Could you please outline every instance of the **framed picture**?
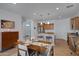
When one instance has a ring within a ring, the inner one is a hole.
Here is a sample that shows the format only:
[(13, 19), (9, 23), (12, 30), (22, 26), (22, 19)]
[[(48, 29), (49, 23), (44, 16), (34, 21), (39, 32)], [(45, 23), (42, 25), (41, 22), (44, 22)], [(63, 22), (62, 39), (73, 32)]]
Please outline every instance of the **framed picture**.
[(1, 20), (1, 28), (4, 29), (11, 29), (15, 28), (15, 22), (13, 21), (5, 20)]

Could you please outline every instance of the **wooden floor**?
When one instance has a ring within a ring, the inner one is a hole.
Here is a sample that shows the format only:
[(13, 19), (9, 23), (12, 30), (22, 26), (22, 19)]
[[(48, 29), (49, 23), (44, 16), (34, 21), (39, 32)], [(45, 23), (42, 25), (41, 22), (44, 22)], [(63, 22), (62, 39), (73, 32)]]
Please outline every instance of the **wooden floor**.
[(11, 48), (13, 49), (6, 50), (8, 51), (0, 52), (0, 56), (17, 56), (17, 49), (15, 48)]
[(59, 40), (55, 40), (55, 43), (56, 45), (54, 49), (54, 55), (57, 56), (75, 56), (75, 53), (70, 50), (68, 44), (67, 46), (67, 42), (66, 41), (62, 39), (57, 39)]
[[(61, 39), (59, 39), (55, 40), (56, 47), (55, 45), (54, 49), (54, 56), (75, 56), (75, 55), (69, 48), (66, 41)], [(0, 56), (17, 56), (17, 49), (15, 48), (8, 50), (4, 52), (0, 52)], [(71, 53), (72, 53), (72, 54), (71, 55)]]

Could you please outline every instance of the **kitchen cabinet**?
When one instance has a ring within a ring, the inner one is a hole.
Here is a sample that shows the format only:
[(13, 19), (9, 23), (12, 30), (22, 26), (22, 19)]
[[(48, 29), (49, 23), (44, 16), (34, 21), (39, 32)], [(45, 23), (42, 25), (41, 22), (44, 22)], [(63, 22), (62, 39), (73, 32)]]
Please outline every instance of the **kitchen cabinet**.
[(79, 37), (76, 38), (76, 44), (75, 42), (76, 48), (76, 55), (78, 55), (79, 57)]
[(54, 28), (54, 24), (52, 23), (49, 24), (45, 23), (40, 24), (42, 23), (38, 23), (38, 27), (37, 25), (38, 29), (38, 32), (41, 33), (45, 33), (45, 30), (53, 30)]
[(37, 27), (38, 29), (38, 33), (44, 33), (45, 32), (44, 27), (44, 23), (40, 24), (42, 23), (38, 23)]
[(76, 36), (74, 32), (74, 34), (70, 33), (68, 33), (68, 37), (67, 42), (68, 44), (70, 49), (77, 55), (79, 55), (79, 36)]
[(76, 55), (78, 55), (79, 57), (79, 47), (77, 48), (76, 49)]
[(44, 29), (48, 30), (53, 29), (54, 29), (54, 24), (44, 24)]
[(71, 28), (75, 30), (79, 30), (79, 17), (75, 17), (71, 19)]
[(4, 51), (13, 47), (15, 47), (15, 43), (16, 43), (19, 36), (19, 33), (17, 32), (1, 32), (2, 39), (2, 43), (0, 43), (2, 45), (2, 49), (1, 47), (2, 51)]
[(67, 38), (68, 36), (67, 42), (68, 44), (70, 49), (75, 52), (75, 42), (76, 38), (75, 34), (72, 34), (68, 33), (68, 34)]

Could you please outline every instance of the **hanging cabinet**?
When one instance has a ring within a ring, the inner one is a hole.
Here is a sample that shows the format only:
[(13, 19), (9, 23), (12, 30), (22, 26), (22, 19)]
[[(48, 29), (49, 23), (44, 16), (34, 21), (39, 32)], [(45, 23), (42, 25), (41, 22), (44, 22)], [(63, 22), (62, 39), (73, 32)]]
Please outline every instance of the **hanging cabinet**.
[(75, 17), (71, 19), (71, 28), (75, 30), (79, 30), (79, 17)]

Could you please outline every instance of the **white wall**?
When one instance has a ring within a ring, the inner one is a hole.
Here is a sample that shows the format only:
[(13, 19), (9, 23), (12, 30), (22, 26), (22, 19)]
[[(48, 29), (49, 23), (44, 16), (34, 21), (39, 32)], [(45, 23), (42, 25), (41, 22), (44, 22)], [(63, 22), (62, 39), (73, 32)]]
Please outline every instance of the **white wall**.
[(37, 39), (37, 21), (36, 20), (32, 20), (31, 23), (31, 38), (33, 39)]
[(57, 20), (56, 23), (56, 38), (59, 39), (63, 39), (67, 40), (67, 33), (70, 32), (71, 32), (70, 21), (69, 17), (68, 19)]
[[(20, 15), (15, 14), (7, 11), (1, 10), (0, 11), (0, 21), (2, 19), (6, 20), (10, 20), (15, 22), (15, 28), (13, 29), (0, 29), (0, 32), (9, 31), (13, 31), (11, 32), (15, 31), (18, 31), (19, 33), (19, 39), (23, 38), (21, 36), (21, 20), (22, 20)], [(0, 39), (0, 49), (1, 47), (1, 37)]]

